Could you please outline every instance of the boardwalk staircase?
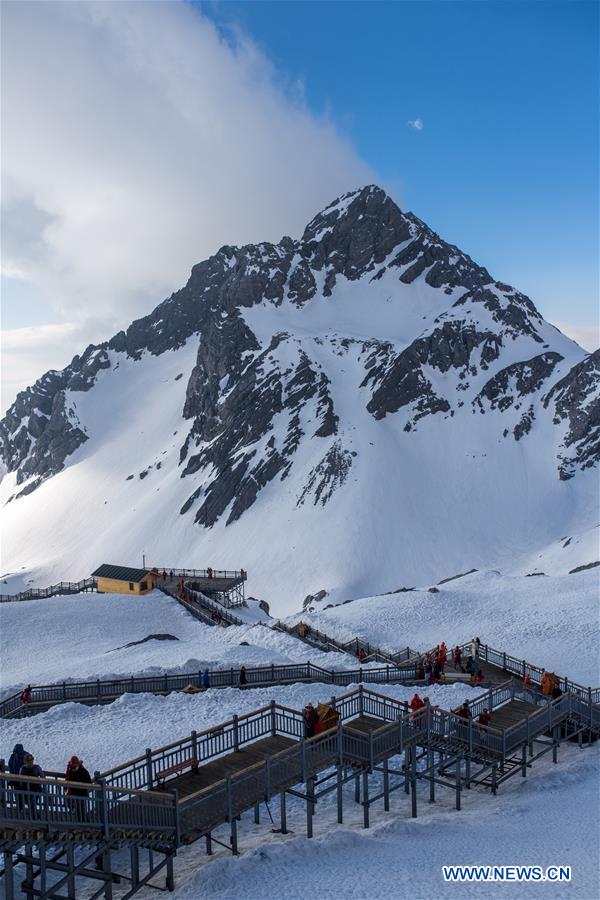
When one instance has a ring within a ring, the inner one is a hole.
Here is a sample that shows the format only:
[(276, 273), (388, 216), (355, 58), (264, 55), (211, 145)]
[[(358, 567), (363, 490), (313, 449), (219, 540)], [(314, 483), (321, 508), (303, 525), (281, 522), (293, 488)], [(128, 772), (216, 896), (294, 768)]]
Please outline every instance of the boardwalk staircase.
[[(571, 692), (549, 702), (536, 693), (522, 690), (512, 678), (471, 703), (473, 717), (483, 708), (491, 709), (493, 725), (486, 727), (429, 704), (414, 714), (404, 702), (362, 687), (329, 700), (338, 722), (320, 735), (306, 739), (301, 711), (274, 702), (154, 750), (149, 748), (136, 758), (103, 773), (96, 772), (87, 798), (68, 797), (68, 783), (52, 777), (37, 779), (0, 775), (0, 847), (4, 852), (4, 877), (7, 900), (14, 898), (14, 868), (25, 865), (25, 893), (28, 897), (57, 898), (59, 884), (48, 880), (48, 872), (59, 873), (75, 897), (75, 880), (83, 875), (97, 887), (89, 897), (112, 897), (115, 850), (129, 849), (130, 866), (118, 876), (128, 879), (127, 899), (165, 867), (167, 888), (173, 889), (173, 858), (179, 845), (205, 838), (208, 854), (214, 842), (238, 853), (238, 816), (250, 809), (258, 822), (261, 804), (279, 798), (280, 832), (287, 833), (286, 797), (290, 794), (305, 801), (307, 836), (312, 837), (314, 817), (319, 799), (334, 790), (337, 795), (337, 820), (343, 822), (346, 783), (354, 782), (354, 800), (362, 805), (364, 827), (369, 827), (370, 806), (382, 798), (388, 811), (390, 794), (399, 788), (410, 794), (412, 816), (417, 816), (418, 782), (429, 784), (429, 799), (434, 801), (437, 785), (453, 789), (460, 810), (462, 791), (478, 784), (495, 792), (502, 783), (519, 771), (525, 777), (535, 760), (550, 751), (556, 763), (562, 722), (574, 722), (581, 732), (600, 733), (600, 706)], [(148, 872), (140, 876), (140, 853), (148, 850)], [(226, 825), (230, 834), (226, 843), (212, 832)], [(372, 794), (374, 772), (383, 790)]]
[(393, 652), (384, 650), (359, 637), (355, 637), (346, 642), (342, 642), (302, 621), (292, 625), (278, 620), (271, 627), (276, 630), (289, 634), (309, 645), (325, 652), (343, 652), (356, 658), (361, 650), (365, 653), (362, 663), (379, 662), (400, 667), (414, 665), (420, 656), (419, 652), (409, 647)]
[(158, 584), (157, 588), (180, 603), (188, 612), (204, 624), (211, 626), (219, 626), (228, 627), (232, 625), (244, 625), (243, 620), (236, 616), (218, 602), (207, 595), (192, 587), (195, 582), (184, 582), (182, 589), (178, 578), (169, 579)]

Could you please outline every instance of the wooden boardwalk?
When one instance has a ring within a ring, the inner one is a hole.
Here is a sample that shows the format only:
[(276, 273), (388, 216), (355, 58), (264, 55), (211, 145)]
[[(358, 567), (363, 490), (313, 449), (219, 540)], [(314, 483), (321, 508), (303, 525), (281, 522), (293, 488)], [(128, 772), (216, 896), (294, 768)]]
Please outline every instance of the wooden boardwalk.
[[(0, 848), (4, 853), (7, 899), (13, 900), (13, 866), (24, 863), (32, 874), (53, 867), (67, 879), (83, 872), (90, 880), (99, 879), (106, 885), (105, 898), (111, 898), (111, 851), (128, 846), (131, 853), (131, 888), (128, 897), (166, 866), (167, 888), (173, 890), (173, 859), (178, 847), (204, 836), (209, 854), (213, 841), (220, 843), (212, 831), (226, 824), (231, 834), (228, 849), (237, 854), (238, 816), (254, 807), (255, 822), (264, 801), (273, 822), (269, 801), (279, 797), (280, 832), (286, 834), (286, 795), (291, 794), (305, 802), (307, 837), (311, 837), (318, 798), (336, 790), (338, 823), (343, 821), (344, 785), (354, 783), (354, 800), (362, 805), (364, 827), (369, 827), (369, 807), (382, 799), (388, 811), (390, 792), (402, 788), (410, 797), (412, 816), (417, 816), (417, 783), (429, 783), (429, 800), (434, 801), (436, 785), (454, 790), (459, 810), (462, 790), (477, 784), (495, 794), (500, 784), (519, 772), (525, 778), (534, 761), (550, 751), (556, 763), (561, 739), (576, 737), (581, 745), (600, 736), (600, 708), (598, 691), (561, 679), (561, 696), (553, 700), (542, 695), (537, 685), (543, 670), (487, 647), (480, 662), (487, 684), (469, 704), (471, 720), (430, 704), (413, 714), (405, 702), (362, 686), (330, 700), (339, 717), (337, 726), (306, 741), (301, 711), (272, 702), (265, 706), (141, 755), (104, 773), (96, 773), (81, 816), (69, 801), (64, 781), (54, 778), (38, 779), (42, 801), (31, 816), (30, 788), (15, 785), (9, 774), (0, 774)], [(30, 890), (30, 900), (56, 897), (55, 886), (44, 888)], [(488, 707), (492, 715), (489, 729), (477, 723), (477, 716)], [(140, 877), (139, 856), (148, 851), (148, 874)], [(74, 862), (73, 847), (88, 853), (87, 863)], [(369, 778), (381, 772), (375, 796)], [(529, 691), (523, 684), (526, 673), (536, 682)], [(306, 670), (298, 665), (294, 680), (300, 680)], [(146, 688), (159, 692), (164, 686), (159, 682)], [(52, 855), (58, 846), (67, 862)], [(386, 678), (398, 668), (385, 666)], [(162, 781), (162, 772), (173, 772)]]
[(196, 770), (171, 779), (167, 782), (164, 789), (169, 790), (177, 789), (181, 800), (204, 789), (212, 786), (224, 780), (229, 776), (234, 776), (256, 764), (264, 762), (267, 758), (291, 747), (297, 742), (292, 739), (282, 735), (275, 735), (242, 747), (238, 750), (221, 757), (200, 767)]

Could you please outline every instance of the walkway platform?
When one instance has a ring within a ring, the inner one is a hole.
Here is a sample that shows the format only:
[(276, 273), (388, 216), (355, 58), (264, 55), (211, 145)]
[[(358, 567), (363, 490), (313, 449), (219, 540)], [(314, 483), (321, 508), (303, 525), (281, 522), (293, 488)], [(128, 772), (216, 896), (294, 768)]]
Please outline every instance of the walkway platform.
[[(252, 809), (258, 822), (260, 805), (277, 798), (281, 833), (286, 834), (286, 798), (289, 793), (306, 803), (306, 835), (311, 838), (317, 801), (332, 790), (337, 793), (337, 822), (342, 823), (344, 806), (351, 798), (342, 788), (353, 781), (355, 801), (362, 806), (364, 827), (369, 827), (369, 807), (383, 799), (384, 809), (389, 810), (389, 795), (400, 787), (410, 796), (412, 815), (417, 816), (418, 783), (428, 783), (431, 802), (438, 785), (456, 792), (456, 808), (460, 810), (461, 790), (476, 785), (495, 791), (508, 779), (520, 773), (525, 779), (535, 760), (550, 752), (555, 763), (562, 739), (575, 737), (581, 746), (600, 737), (599, 691), (561, 678), (561, 695), (553, 700), (523, 685), (525, 673), (538, 685), (543, 669), (487, 647), (480, 663), (489, 684), (469, 704), (470, 720), (429, 704), (414, 714), (405, 702), (362, 686), (329, 701), (339, 716), (336, 727), (305, 741), (302, 711), (270, 701), (267, 705), (138, 756), (103, 773), (97, 772), (81, 807), (73, 804), (68, 783), (50, 773), (43, 779), (20, 777), (18, 787), (10, 774), (0, 772), (0, 848), (4, 853), (7, 900), (15, 898), (16, 866), (25, 865), (28, 900), (52, 900), (66, 881), (73, 897), (75, 876), (101, 880), (100, 893), (110, 900), (114, 868), (110, 853), (126, 845), (130, 851), (131, 890), (121, 898), (125, 900), (165, 869), (167, 889), (173, 890), (173, 859), (178, 847), (204, 836), (208, 854), (215, 841), (237, 854), (239, 814)], [(328, 673), (305, 664), (255, 671), (263, 684), (285, 676), (296, 680)], [(168, 679), (184, 677), (164, 675), (144, 682), (143, 688), (157, 692), (177, 687)], [(239, 673), (234, 670), (210, 675), (228, 684), (239, 683)], [(64, 874), (60, 883), (45, 884), (45, 868)], [(102, 702), (102, 682), (96, 682), (86, 700)], [(479, 726), (477, 718), (484, 708), (492, 711), (490, 727)], [(380, 679), (390, 681), (390, 671), (399, 679), (397, 667), (385, 665)], [(148, 856), (147, 874), (140, 874), (141, 850)], [(219, 842), (212, 832), (227, 823), (230, 839), (219, 832)], [(374, 796), (372, 773), (382, 773)], [(358, 669), (362, 679), (374, 670)], [(66, 700), (67, 685), (61, 685), (62, 701)]]
[(259, 763), (263, 763), (265, 759), (291, 747), (298, 742), (282, 735), (277, 735), (259, 740), (243, 747), (239, 750), (221, 757), (200, 767), (196, 770), (177, 777), (168, 781), (164, 787), (170, 791), (177, 789), (180, 800), (219, 783), (229, 776), (233, 776)]

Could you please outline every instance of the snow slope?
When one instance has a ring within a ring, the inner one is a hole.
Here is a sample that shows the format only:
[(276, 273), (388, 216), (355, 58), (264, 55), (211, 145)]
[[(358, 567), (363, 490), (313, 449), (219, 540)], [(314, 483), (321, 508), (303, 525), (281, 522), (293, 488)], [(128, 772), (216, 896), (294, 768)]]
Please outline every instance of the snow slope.
[(479, 636), (484, 643), (569, 677), (585, 685), (596, 686), (600, 683), (600, 634), (599, 601), (600, 571), (600, 567), (571, 575), (555, 576), (509, 576), (494, 572), (478, 572), (438, 585), (435, 594), (424, 588), (412, 591), (364, 598), (330, 608), (291, 617), (289, 621), (304, 620), (334, 637), (347, 640), (357, 634), (383, 648), (398, 649), (406, 645), (426, 650), (444, 640), (449, 646)]
[[(216, 668), (243, 664), (247, 666), (310, 661), (328, 668), (347, 668), (357, 665), (353, 658), (343, 653), (323, 653), (286, 634), (258, 624), (223, 628), (206, 625), (196, 619), (174, 600), (156, 591), (141, 597), (90, 593), (0, 604), (0, 689), (3, 694), (12, 693), (29, 683), (38, 684), (159, 672), (193, 672), (205, 667)], [(130, 647), (123, 645), (142, 640), (151, 635), (171, 635), (178, 640), (153, 640)]]

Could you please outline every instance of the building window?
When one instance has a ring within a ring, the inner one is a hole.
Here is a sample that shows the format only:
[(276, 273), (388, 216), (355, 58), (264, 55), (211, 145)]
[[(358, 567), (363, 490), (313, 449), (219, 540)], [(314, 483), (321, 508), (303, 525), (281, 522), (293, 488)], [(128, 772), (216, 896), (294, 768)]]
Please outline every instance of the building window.
[(129, 582), (129, 588), (132, 592), (134, 589), (134, 583)]
[(148, 586), (146, 581), (142, 581), (140, 585), (140, 589), (143, 591), (147, 590)]

